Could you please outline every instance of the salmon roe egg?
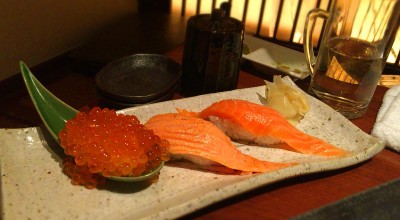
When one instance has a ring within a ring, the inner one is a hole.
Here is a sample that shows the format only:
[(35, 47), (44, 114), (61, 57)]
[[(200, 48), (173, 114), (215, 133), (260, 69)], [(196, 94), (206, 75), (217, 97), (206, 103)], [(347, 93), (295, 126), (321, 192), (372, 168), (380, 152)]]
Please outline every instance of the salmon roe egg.
[(67, 121), (66, 125), (59, 134), (60, 141), (66, 155), (72, 156), (77, 167), (86, 167), (92, 174), (99, 173), (104, 176), (139, 176), (157, 167), (164, 161), (169, 160), (169, 154), (167, 151), (168, 141), (162, 139), (153, 132), (140, 123), (136, 116), (130, 115), (116, 114), (116, 110), (104, 109), (95, 106), (89, 113), (79, 112), (75, 118)]
[(88, 168), (89, 167), (83, 166), (77, 166), (73, 158), (69, 156), (67, 156), (63, 161), (63, 172), (71, 179), (71, 183), (74, 185), (82, 185), (89, 189), (92, 189), (96, 187), (104, 184), (106, 179), (101, 175), (95, 173), (91, 173)]

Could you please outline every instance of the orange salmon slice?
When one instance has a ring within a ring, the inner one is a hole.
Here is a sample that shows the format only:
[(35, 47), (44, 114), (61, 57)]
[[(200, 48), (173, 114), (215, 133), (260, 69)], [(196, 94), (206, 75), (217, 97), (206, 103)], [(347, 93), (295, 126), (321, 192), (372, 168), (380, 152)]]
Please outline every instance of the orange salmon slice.
[[(282, 163), (263, 161), (243, 153), (236, 148), (228, 137), (223, 132), (210, 122), (197, 117), (193, 117), (187, 114), (173, 113), (167, 113), (154, 116), (148, 120), (145, 126), (163, 139), (168, 140), (170, 144), (168, 150), (172, 156), (186, 156), (189, 160), (193, 157), (202, 159), (206, 161), (213, 162), (235, 170), (244, 171), (243, 173), (253, 172), (257, 173), (262, 172), (266, 172), (294, 165), (294, 163)], [(198, 160), (192, 160), (192, 162), (201, 164)]]
[(215, 103), (198, 113), (199, 117), (209, 120), (222, 130), (233, 139), (249, 141), (262, 145), (268, 145), (281, 142), (285, 143), (295, 150), (305, 154), (323, 156), (344, 156), (350, 153), (320, 139), (307, 134), (299, 130), (288, 122), (280, 113), (271, 108), (258, 104), (243, 100), (223, 100)]

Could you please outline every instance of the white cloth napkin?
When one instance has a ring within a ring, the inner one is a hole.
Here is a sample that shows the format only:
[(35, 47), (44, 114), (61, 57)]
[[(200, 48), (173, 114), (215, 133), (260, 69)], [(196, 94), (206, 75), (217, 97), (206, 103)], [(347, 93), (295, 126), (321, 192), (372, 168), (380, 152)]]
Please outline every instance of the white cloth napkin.
[(388, 90), (384, 96), (382, 105), (379, 110), (375, 124), (371, 133), (372, 135), (382, 139), (382, 140), (386, 141), (386, 146), (394, 149), (400, 153), (400, 86), (394, 86)]

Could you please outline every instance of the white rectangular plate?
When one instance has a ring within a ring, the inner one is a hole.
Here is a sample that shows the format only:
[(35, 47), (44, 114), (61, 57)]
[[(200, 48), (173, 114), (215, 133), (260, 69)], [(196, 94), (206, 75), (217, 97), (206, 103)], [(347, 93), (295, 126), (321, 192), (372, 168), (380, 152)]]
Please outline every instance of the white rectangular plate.
[(265, 74), (270, 74), (270, 68), (277, 69), (285, 75), (291, 76), (299, 79), (303, 79), (307, 77), (309, 73), (305, 60), (305, 56), (304, 53), (285, 47), (254, 37), (250, 35), (246, 34), (244, 37), (244, 43), (249, 47), (250, 53), (248, 54), (243, 54), (243, 58), (250, 61), (255, 68), (261, 72)]
[[(363, 132), (344, 117), (322, 103), (308, 95), (311, 105), (311, 110), (297, 127), (302, 131), (321, 138), (331, 143), (353, 152), (350, 156), (342, 158), (324, 158), (300, 154), (278, 149), (236, 144), (241, 151), (259, 158), (274, 161), (298, 161), (299, 165), (263, 174), (238, 176), (232, 175), (223, 175), (181, 167), (166, 165), (162, 170), (158, 182), (148, 187), (139, 184), (110, 182), (102, 189), (89, 190), (83, 187), (71, 185), (70, 180), (62, 173), (60, 166), (62, 153), (61, 148), (46, 136), (47, 132), (43, 132), (40, 128), (10, 129), (0, 129), (1, 192), (3, 215), (4, 220), (19, 219), (160, 219), (175, 218), (194, 211), (220, 200), (275, 182), (283, 180), (290, 177), (336, 169), (359, 163), (370, 158), (383, 149), (384, 145), (381, 141)], [(207, 95), (126, 109), (120, 112), (127, 114), (135, 114), (143, 123), (150, 117), (158, 113), (175, 112), (175, 107), (198, 111), (219, 100), (233, 98), (243, 99), (259, 103), (257, 93), (264, 94), (265, 86)]]

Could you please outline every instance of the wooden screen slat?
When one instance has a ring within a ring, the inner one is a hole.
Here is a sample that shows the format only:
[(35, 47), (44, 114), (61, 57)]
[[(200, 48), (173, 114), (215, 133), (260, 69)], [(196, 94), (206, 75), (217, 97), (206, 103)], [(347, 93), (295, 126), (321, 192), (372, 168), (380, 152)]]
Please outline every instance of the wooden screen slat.
[(181, 17), (185, 17), (186, 4), (186, 0), (182, 0), (181, 16)]
[(258, 22), (256, 31), (256, 35), (260, 35), (260, 31), (262, 26), (263, 17), (265, 6), (266, 0), (262, 0), (260, 11)]
[(243, 12), (242, 18), (242, 22), (245, 24), (246, 23), (246, 19), (248, 8), (249, 0), (245, 0)]
[(302, 4), (303, 0), (299, 0), (299, 2), (297, 6), (294, 22), (292, 28), (290, 37), (289, 41), (292, 42), (293, 42), (294, 35), (296, 31), (298, 20)]
[(201, 2), (201, 0), (197, 0), (196, 11), (196, 15), (200, 14)]
[(276, 39), (277, 32), (279, 27), (280, 20), (282, 15), (283, 6), (284, 2), (284, 0), (283, 0), (279, 2), (279, 6), (277, 14), (277, 18), (275, 24), (273, 36), (273, 39)]

